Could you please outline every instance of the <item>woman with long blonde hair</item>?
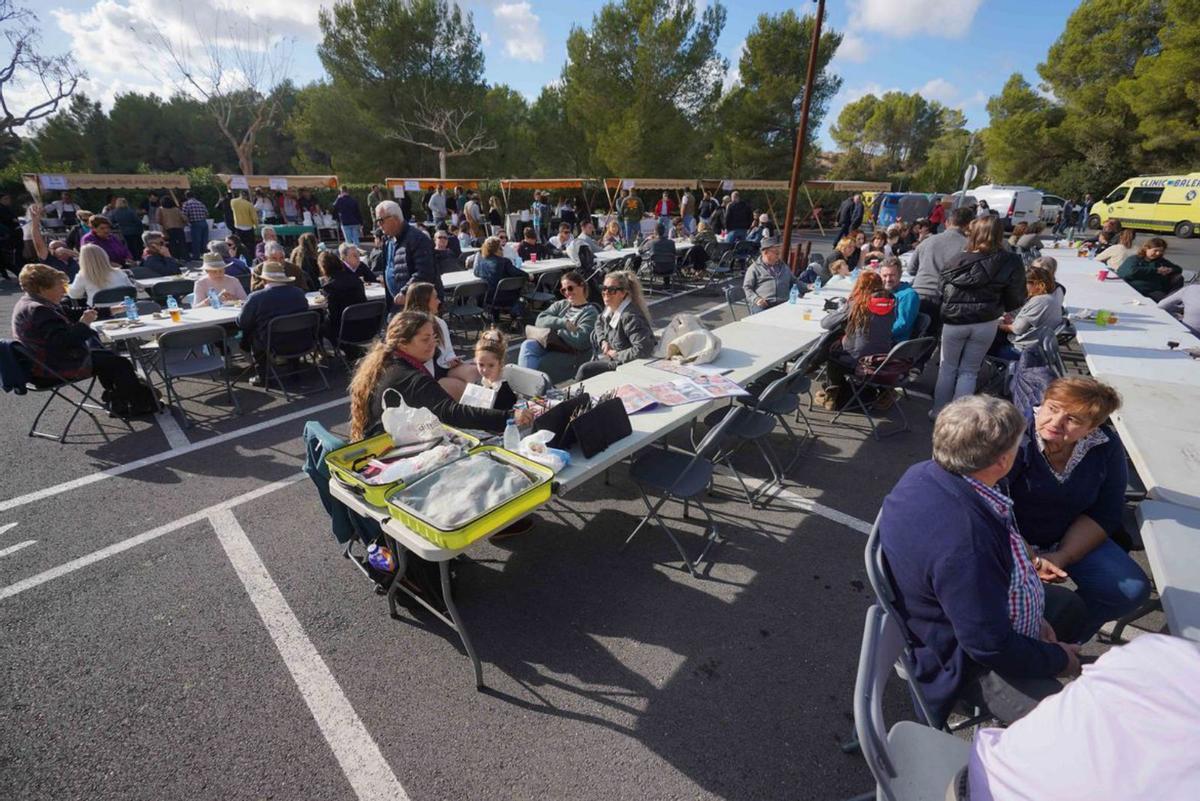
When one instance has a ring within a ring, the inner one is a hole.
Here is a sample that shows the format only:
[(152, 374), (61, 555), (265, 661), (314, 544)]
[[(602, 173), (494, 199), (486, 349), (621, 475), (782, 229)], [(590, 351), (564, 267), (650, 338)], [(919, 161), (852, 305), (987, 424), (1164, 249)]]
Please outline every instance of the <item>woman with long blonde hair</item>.
[[(349, 388), (351, 404), (351, 438), (357, 440), (378, 433), (384, 407), (384, 394), (389, 389), (395, 389), (408, 406), (429, 409), (446, 425), (499, 433), (503, 431), (510, 413), (503, 410), (476, 408), (462, 405), (449, 396), (424, 366), (436, 354), (437, 340), (433, 319), (424, 312), (406, 310), (395, 316), (389, 324), (383, 340), (376, 343), (359, 362)], [(520, 410), (513, 415), (520, 426), (532, 423), (532, 414), (527, 410)]]
[(615, 369), (619, 365), (635, 359), (649, 357), (654, 350), (656, 338), (651, 326), (650, 317), (640, 283), (635, 274), (629, 271), (615, 271), (605, 275), (602, 293), (605, 308), (592, 333), (592, 344), (596, 358), (580, 366), (577, 372), (577, 380), (583, 380), (594, 375)]
[(449, 329), (445, 321), (438, 317), (441, 302), (437, 295), (435, 286), (426, 282), (417, 282), (409, 285), (405, 295), (405, 310), (423, 312), (429, 315), (434, 322), (437, 339), (437, 353), (425, 366), (447, 393), (456, 401), (460, 399), (467, 384), (472, 383), (477, 377), (476, 369), (458, 357), (454, 350)]
[(132, 286), (132, 282), (124, 271), (113, 267), (105, 250), (96, 244), (86, 244), (81, 247), (78, 260), (80, 268), (68, 291), (70, 297), (77, 300), (85, 299), (90, 307), (97, 292), (107, 289)]

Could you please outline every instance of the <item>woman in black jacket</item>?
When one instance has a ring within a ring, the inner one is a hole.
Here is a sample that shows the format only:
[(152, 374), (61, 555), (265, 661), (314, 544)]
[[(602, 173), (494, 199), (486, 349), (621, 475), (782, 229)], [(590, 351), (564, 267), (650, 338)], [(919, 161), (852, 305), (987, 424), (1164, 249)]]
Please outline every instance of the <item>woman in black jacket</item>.
[(934, 415), (952, 400), (975, 392), (979, 369), (994, 339), (1003, 313), (1019, 310), (1027, 298), (1024, 266), (1020, 256), (1003, 248), (1003, 222), (991, 215), (974, 220), (970, 225), (965, 250), (951, 259), (939, 275), (943, 328), (939, 369), (934, 396)]
[[(318, 263), (321, 276), (320, 292), (326, 303), (327, 319), (323, 333), (330, 342), (336, 342), (341, 330), (341, 319), (346, 307), (367, 302), (363, 282), (343, 264), (340, 258), (333, 251), (323, 251), (318, 258)], [(347, 331), (347, 339), (370, 339), (371, 332)], [(360, 352), (347, 353), (348, 357), (357, 357)]]
[(434, 355), (438, 344), (433, 319), (423, 312), (405, 311), (393, 317), (388, 327), (383, 341), (375, 344), (358, 365), (350, 385), (351, 411), (351, 438), (356, 441), (378, 432), (384, 407), (383, 396), (387, 389), (395, 389), (409, 406), (430, 409), (444, 424), (458, 428), (479, 429), (496, 433), (503, 431), (510, 415), (522, 426), (532, 423), (532, 413), (525, 409), (514, 413), (497, 409), (484, 409), (463, 405), (453, 400), (426, 369), (425, 365)]

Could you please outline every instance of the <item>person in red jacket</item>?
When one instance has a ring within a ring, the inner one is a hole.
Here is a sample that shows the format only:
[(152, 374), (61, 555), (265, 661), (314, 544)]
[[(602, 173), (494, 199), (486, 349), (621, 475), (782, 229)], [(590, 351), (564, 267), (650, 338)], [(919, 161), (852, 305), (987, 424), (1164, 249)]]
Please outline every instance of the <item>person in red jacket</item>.
[(661, 198), (656, 204), (654, 208), (654, 214), (659, 218), (659, 222), (665, 224), (670, 231), (671, 219), (675, 213), (675, 206), (674, 201), (670, 199), (668, 191), (664, 191)]
[(937, 234), (941, 225), (944, 222), (946, 213), (944, 205), (940, 202), (936, 202), (929, 215), (928, 220), (932, 227), (931, 234)]

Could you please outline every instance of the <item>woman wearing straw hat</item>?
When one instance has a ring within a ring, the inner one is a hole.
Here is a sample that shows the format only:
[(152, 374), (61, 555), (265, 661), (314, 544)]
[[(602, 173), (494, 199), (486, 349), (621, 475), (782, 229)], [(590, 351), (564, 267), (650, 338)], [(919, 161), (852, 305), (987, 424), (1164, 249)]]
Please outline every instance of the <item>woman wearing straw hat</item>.
[(244, 288), (237, 278), (227, 275), (224, 261), (218, 254), (209, 252), (202, 256), (202, 265), (205, 275), (195, 282), (193, 292), (193, 308), (209, 305), (209, 291), (216, 290), (222, 303), (245, 300), (247, 296)]

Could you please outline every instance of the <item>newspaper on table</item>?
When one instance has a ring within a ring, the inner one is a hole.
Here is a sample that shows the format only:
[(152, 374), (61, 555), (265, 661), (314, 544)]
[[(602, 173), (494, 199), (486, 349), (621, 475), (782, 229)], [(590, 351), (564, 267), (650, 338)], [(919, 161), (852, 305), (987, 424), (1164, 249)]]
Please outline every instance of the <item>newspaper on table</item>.
[(646, 366), (686, 377), (694, 380), (698, 377), (710, 375), (722, 375), (731, 372), (733, 368), (723, 368), (710, 365), (685, 365), (671, 359), (661, 358), (648, 361)]
[(655, 398), (640, 388), (629, 383), (616, 388), (616, 395), (621, 398), (623, 404), (627, 414), (632, 414), (650, 408), (658, 404)]

